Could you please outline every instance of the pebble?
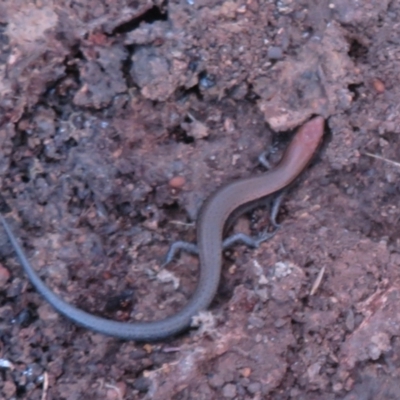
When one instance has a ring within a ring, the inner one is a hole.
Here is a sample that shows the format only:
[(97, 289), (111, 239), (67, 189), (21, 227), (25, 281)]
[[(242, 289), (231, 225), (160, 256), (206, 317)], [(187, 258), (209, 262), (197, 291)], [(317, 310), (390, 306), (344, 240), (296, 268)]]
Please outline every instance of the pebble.
[(252, 325), (254, 327), (259, 328), (263, 328), (265, 325), (265, 320), (261, 318), (257, 317), (253, 315), (250, 315), (248, 318), (248, 324)]
[(252, 394), (256, 394), (256, 393), (261, 391), (261, 383), (257, 382), (253, 382), (248, 385), (247, 390)]
[(24, 286), (24, 282), (19, 278), (14, 278), (11, 283), (7, 290), (7, 297), (14, 298), (12, 297), (16, 297), (20, 295)]
[(383, 82), (380, 79), (376, 78), (375, 78), (372, 83), (375, 90), (379, 93), (383, 93), (385, 90), (385, 86)]
[(141, 376), (134, 381), (133, 385), (135, 389), (142, 393), (147, 392), (149, 388), (150, 384), (150, 380)]
[(40, 306), (39, 306), (37, 310), (39, 317), (41, 320), (50, 322), (51, 321), (55, 321), (59, 319), (59, 315), (50, 304), (46, 303), (44, 303)]
[(208, 381), (209, 385), (213, 388), (216, 389), (222, 387), (222, 386), (224, 383), (224, 382), (223, 378), (219, 375), (216, 374), (216, 375), (211, 376)]
[(7, 305), (0, 307), (0, 319), (5, 320), (10, 319), (10, 321), (13, 317), (14, 315), (13, 308), (9, 305), (11, 304), (7, 304)]
[(4, 287), (8, 281), (10, 277), (10, 273), (1, 263), (0, 265), (0, 288), (4, 288)]
[(244, 368), (239, 371), (242, 376), (246, 378), (248, 378), (250, 375), (252, 371), (251, 369), (252, 368), (246, 367)]
[(275, 320), (274, 325), (277, 328), (281, 328), (286, 324), (286, 320), (282, 318), (279, 318)]
[(169, 186), (172, 188), (176, 189), (180, 189), (185, 185), (186, 181), (184, 177), (182, 176), (175, 176), (169, 180)]
[(283, 56), (283, 52), (281, 47), (275, 46), (271, 46), (268, 50), (267, 55), (269, 59), (274, 60), (278, 60), (282, 58)]
[(237, 389), (236, 391), (236, 386), (233, 384), (229, 383), (224, 386), (222, 392), (224, 397), (227, 398), (232, 398), (236, 397)]

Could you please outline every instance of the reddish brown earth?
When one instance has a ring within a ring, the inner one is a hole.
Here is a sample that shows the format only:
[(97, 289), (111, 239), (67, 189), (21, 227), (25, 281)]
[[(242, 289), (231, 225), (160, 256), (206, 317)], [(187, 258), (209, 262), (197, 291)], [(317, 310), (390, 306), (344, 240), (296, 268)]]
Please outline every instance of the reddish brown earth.
[[(289, 191), (278, 218), (282, 226), (274, 238), (256, 250), (238, 246), (226, 253), (220, 290), (200, 328), (154, 344), (124, 342), (79, 328), (56, 313), (29, 284), (3, 232), (0, 232), (0, 399), (325, 399), (400, 399), (400, 230), (399, 226), (400, 128), (400, 2), (370, 1), (153, 0), (77, 1), (67, 0), (5, 1), (0, 4), (0, 206), (25, 248), (34, 267), (57, 293), (85, 310), (122, 321), (159, 319), (174, 313), (184, 305), (196, 286), (197, 257), (183, 254), (161, 274), (160, 266), (170, 243), (178, 239), (195, 241), (194, 220), (203, 201), (220, 185), (235, 178), (261, 173), (256, 157), (267, 148), (271, 162), (277, 162), (291, 131), (316, 114), (326, 117), (326, 138), (312, 165)], [(241, 218), (235, 229), (256, 234), (266, 225), (268, 211), (261, 209)]]

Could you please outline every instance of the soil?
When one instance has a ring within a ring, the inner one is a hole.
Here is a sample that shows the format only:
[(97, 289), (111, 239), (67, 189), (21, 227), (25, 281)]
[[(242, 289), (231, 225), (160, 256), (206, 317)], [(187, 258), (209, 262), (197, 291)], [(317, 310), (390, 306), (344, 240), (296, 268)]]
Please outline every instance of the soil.
[[(400, 128), (400, 1), (224, 0), (84, 0), (5, 0), (0, 6), (0, 207), (24, 247), (30, 261), (50, 287), (68, 301), (92, 313), (121, 321), (154, 320), (176, 313), (190, 297), (197, 283), (198, 258), (184, 253), (163, 270), (161, 266), (168, 247), (175, 240), (195, 241), (195, 220), (202, 202), (223, 183), (263, 172), (257, 156), (265, 150), (272, 165), (277, 162), (293, 131), (315, 114), (326, 119), (325, 142), (312, 163), (289, 190), (278, 217), (281, 227), (273, 238), (254, 250), (238, 245), (225, 253), (220, 289), (209, 311), (198, 317), (199, 328), (157, 343), (125, 342), (80, 328), (56, 313), (29, 284), (4, 233), (0, 232), (0, 399), (308, 399), (400, 399), (400, 230), (399, 226)], [(260, 208), (240, 218), (234, 229), (255, 235), (268, 226), (268, 209)]]

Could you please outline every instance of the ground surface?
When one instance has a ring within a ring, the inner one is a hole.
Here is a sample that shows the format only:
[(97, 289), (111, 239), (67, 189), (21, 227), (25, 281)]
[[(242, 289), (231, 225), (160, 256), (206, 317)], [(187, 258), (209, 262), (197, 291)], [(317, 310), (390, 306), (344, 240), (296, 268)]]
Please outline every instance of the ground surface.
[[(7, 1), (0, 4), (0, 167), (1, 209), (21, 240), (34, 267), (55, 291), (77, 306), (98, 314), (123, 321), (161, 318), (180, 310), (196, 286), (197, 257), (183, 254), (161, 274), (162, 258), (172, 240), (196, 240), (193, 222), (203, 201), (224, 182), (262, 172), (256, 157), (266, 148), (271, 162), (277, 162), (290, 132), (316, 113), (326, 117), (326, 136), (322, 148), (310, 167), (289, 191), (278, 218), (283, 225), (274, 238), (254, 251), (239, 245), (225, 254), (222, 281), (203, 328), (154, 344), (119, 341), (81, 329), (57, 314), (29, 285), (4, 235), (0, 232), (0, 399), (71, 399), (400, 399), (400, 293), (399, 166), (386, 160), (400, 161), (400, 46), (400, 1), (364, 1), (159, 0)], [(257, 233), (268, 223), (263, 209), (239, 219), (236, 230)]]

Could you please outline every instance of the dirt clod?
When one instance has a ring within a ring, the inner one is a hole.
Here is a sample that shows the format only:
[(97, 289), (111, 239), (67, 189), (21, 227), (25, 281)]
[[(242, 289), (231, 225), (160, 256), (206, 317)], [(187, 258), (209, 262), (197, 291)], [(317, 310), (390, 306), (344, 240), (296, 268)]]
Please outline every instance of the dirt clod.
[[(4, 1), (0, 7), (0, 206), (38, 275), (61, 297), (87, 312), (124, 322), (162, 319), (179, 311), (193, 294), (198, 278), (198, 257), (182, 252), (166, 269), (161, 268), (169, 244), (176, 240), (196, 241), (195, 220), (204, 201), (223, 183), (265, 172), (257, 160), (266, 149), (269, 164), (276, 165), (292, 131), (316, 114), (324, 116), (326, 133), (322, 147), (302, 176), (289, 188), (278, 215), (280, 230), (255, 250), (239, 245), (223, 252), (223, 271), (218, 293), (209, 310), (196, 317), (198, 327), (156, 344), (124, 342), (80, 328), (57, 313), (33, 288), (17, 262), (4, 233), (0, 228), (0, 397), (7, 399), (207, 399), (285, 399), (336, 400), (400, 398), (398, 381), (400, 374), (400, 229), (400, 163), (400, 63), (400, 6), (397, 1), (363, 2), (336, 0), (328, 2), (296, 1), (129, 0), (70, 2), (62, 0)], [(266, 204), (241, 217), (232, 229), (257, 236), (268, 227), (268, 208)]]

